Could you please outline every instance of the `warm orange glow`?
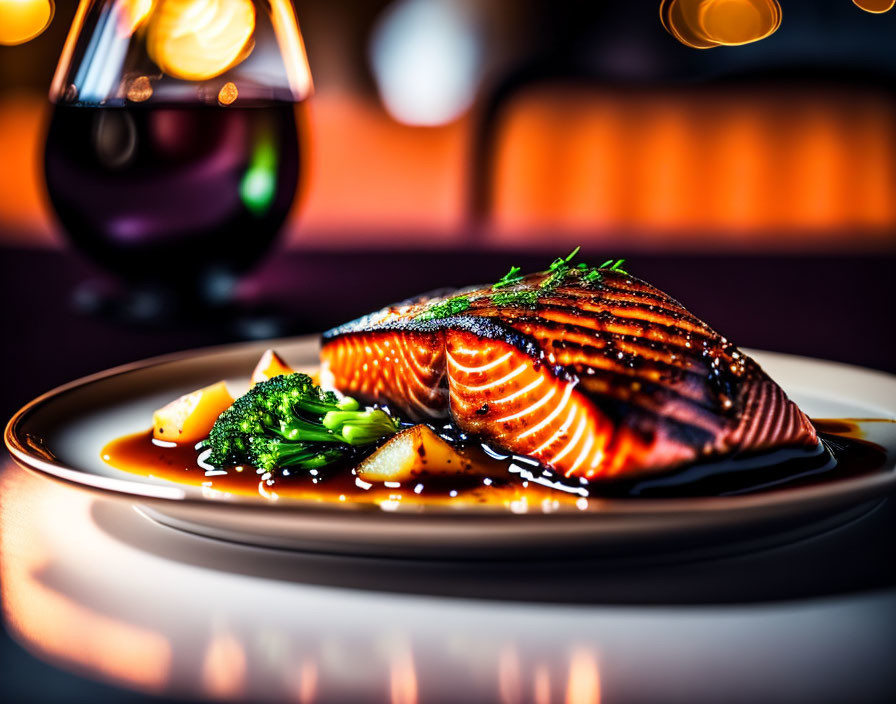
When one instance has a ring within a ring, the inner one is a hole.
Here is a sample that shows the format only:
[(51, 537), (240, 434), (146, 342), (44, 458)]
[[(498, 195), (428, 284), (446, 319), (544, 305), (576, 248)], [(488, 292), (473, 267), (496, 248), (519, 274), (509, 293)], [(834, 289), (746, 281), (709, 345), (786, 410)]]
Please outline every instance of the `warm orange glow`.
[(853, 0), (854, 4), (860, 8), (871, 13), (883, 13), (892, 9), (896, 4), (896, 0)]
[(571, 654), (565, 703), (570, 704), (599, 704), (601, 699), (599, 671), (595, 657), (590, 651), (583, 649), (577, 649)]
[(247, 666), (246, 655), (242, 645), (234, 636), (228, 633), (221, 633), (212, 637), (202, 663), (201, 677), (204, 693), (215, 698), (233, 698), (243, 693), (246, 685)]
[(309, 97), (313, 89), (312, 79), (303, 40), (298, 28), (298, 23), (291, 0), (271, 0), (271, 20), (291, 88), (296, 99), (301, 100)]
[[(882, 95), (834, 89), (822, 92), (755, 90), (709, 94), (611, 93), (546, 89), (529, 92), (510, 105), (498, 131), (492, 181), (492, 229), (482, 234), (504, 244), (539, 244), (547, 227), (572, 244), (599, 238), (629, 247), (659, 246), (665, 249), (769, 249), (805, 252), (893, 249), (896, 235), (896, 103)], [(362, 245), (454, 247), (469, 243), (465, 220), (472, 127), (469, 119), (430, 129), (396, 124), (377, 104), (343, 94), (325, 92), (297, 110), (310, 110), (312, 128), (307, 200), (294, 210), (302, 225), (288, 229), (289, 246), (330, 248)], [(0, 242), (59, 247), (64, 239), (45, 199), (42, 160), (48, 103), (39, 96), (10, 95), (0, 100)], [(813, 109), (844, 146), (845, 164), (840, 172), (825, 171), (834, 191), (842, 190), (839, 209), (828, 222), (800, 220), (812, 203), (791, 207), (801, 190), (800, 131)], [(663, 180), (648, 173), (654, 161), (667, 164)], [(352, 192), (351, 208), (346, 207), (345, 193)], [(665, 193), (666, 186), (678, 195), (674, 201)], [(669, 148), (671, 157), (653, 152)]]
[(0, 152), (3, 164), (0, 170), (0, 241), (28, 244), (57, 245), (60, 239), (56, 233), (45, 198), (43, 172), (41, 159), (48, 108), (46, 98), (17, 96), (9, 98), (0, 103)]
[(777, 30), (781, 23), (781, 8), (776, 0), (704, 0), (699, 9), (699, 27), (708, 39), (721, 45), (733, 46), (757, 41), (769, 36)]
[(741, 94), (605, 95), (545, 89), (520, 99), (506, 116), (496, 151), (493, 175), (492, 210), (499, 229), (507, 234), (556, 228), (574, 231), (622, 229), (632, 237), (668, 239), (671, 233), (696, 241), (721, 238), (770, 243), (832, 240), (848, 229), (855, 239), (863, 229), (866, 241), (891, 242), (896, 215), (896, 104), (884, 97), (850, 92), (795, 95), (751, 90)]
[(16, 45), (24, 43), (38, 36), (49, 26), (54, 14), (55, 6), (53, 0), (0, 0), (0, 45)]
[(551, 700), (551, 688), (550, 673), (548, 669), (545, 665), (540, 665), (536, 667), (533, 677), (533, 700), (534, 704), (550, 704)]
[(499, 651), (497, 672), (498, 676), (498, 690), (502, 704), (518, 704), (521, 700), (520, 666), (518, 653), (512, 645), (506, 645)]
[(304, 659), (299, 668), (289, 670), (287, 674), (289, 689), (299, 704), (312, 704), (317, 695), (318, 687), (318, 668), (314, 661), (309, 659)]
[(124, 36), (129, 36), (135, 32), (144, 22), (152, 9), (154, 0), (119, 0), (118, 6), (119, 10), (119, 31)]
[(173, 651), (165, 636), (146, 628), (125, 623), (88, 608), (56, 590), (43, 579), (52, 556), (44, 532), (54, 527), (69, 532), (68, 539), (87, 545), (95, 536), (85, 531), (83, 535), (70, 533), (80, 527), (93, 525), (89, 515), (92, 497), (86, 494), (48, 485), (45, 481), (21, 471), (4, 467), (0, 480), (0, 581), (5, 618), (15, 636), (46, 657), (79, 667), (119, 683), (157, 692), (168, 683)]
[(249, 55), (254, 44), (252, 39), (255, 28), (255, 9), (251, 0), (158, 0), (158, 4), (149, 23), (147, 33), (147, 51), (154, 62), (167, 74), (185, 80), (206, 80), (219, 75), (241, 62)]
[(684, 13), (684, 8), (693, 8), (693, 3), (684, 5), (678, 0), (662, 0), (660, 6), (660, 20), (666, 30), (682, 43), (692, 48), (701, 49), (708, 49), (717, 45), (701, 36), (695, 29), (697, 25), (696, 13), (690, 17), (688, 22)]
[(134, 102), (143, 102), (149, 99), (153, 93), (153, 88), (150, 79), (145, 76), (140, 76), (133, 80), (128, 87), (127, 96), (127, 100)]
[(228, 82), (223, 85), (218, 94), (218, 102), (223, 105), (231, 105), (238, 97), (238, 90), (236, 86), (233, 82)]
[(65, 96), (73, 86), (66, 85), (67, 68), (71, 64), (75, 49), (87, 15), (88, 11), (93, 5), (88, 2), (80, 2), (78, 6), (53, 76), (50, 92), (50, 99), (54, 100), (61, 96)]
[(754, 42), (766, 38), (775, 32), (781, 24), (782, 13), (778, 0), (663, 0), (660, 6), (660, 17), (664, 27), (680, 41), (690, 47), (704, 49), (722, 45), (733, 46)]
[[(301, 241), (307, 244), (307, 230), (317, 225), (326, 229), (326, 239), (351, 231), (368, 231), (387, 227), (394, 242), (420, 243), (420, 227), (447, 233), (445, 237), (462, 237), (466, 180), (469, 174), (467, 161), (471, 128), (467, 121), (430, 128), (411, 127), (396, 123), (378, 106), (347, 95), (316, 95), (310, 106), (313, 128), (308, 202), (301, 212), (304, 234)], [(351, 208), (346, 207), (345, 193), (352, 193)]]
[(412, 654), (409, 650), (402, 650), (392, 658), (390, 669), (390, 704), (417, 704), (418, 698), (418, 687), (417, 676)]

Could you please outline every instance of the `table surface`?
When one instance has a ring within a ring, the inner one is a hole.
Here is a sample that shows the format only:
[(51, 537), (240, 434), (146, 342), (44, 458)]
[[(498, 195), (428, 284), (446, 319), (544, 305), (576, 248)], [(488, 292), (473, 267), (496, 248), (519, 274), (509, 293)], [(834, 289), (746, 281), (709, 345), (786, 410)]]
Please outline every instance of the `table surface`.
[[(896, 692), (891, 663), (896, 647), (896, 555), (888, 537), (896, 526), (894, 502), (866, 507), (847, 522), (801, 542), (757, 553), (692, 564), (589, 566), (594, 588), (574, 600), (552, 598), (549, 584), (583, 565), (534, 565), (530, 577), (546, 580), (544, 599), (500, 600), (470, 565), (396, 565), (253, 550), (163, 530), (118, 501), (99, 499), (28, 474), (7, 461), (0, 465), (0, 579), (5, 631), (0, 638), (0, 695), (11, 701), (140, 701), (206, 698), (313, 701), (695, 701), (881, 701)], [(631, 269), (677, 297), (739, 344), (823, 357), (896, 371), (891, 287), (896, 257), (679, 257), (637, 257)], [(0, 250), (5, 385), (0, 407), (8, 415), (34, 395), (78, 376), (141, 357), (237, 339), (239, 329), (197, 324), (131, 326), (72, 312), (72, 287), (93, 273), (88, 265), (60, 251)], [(498, 278), (511, 263), (534, 269), (545, 257), (530, 253), (422, 250), (417, 252), (289, 253), (270, 261), (242, 287), (247, 300), (275, 308), (291, 332), (318, 330), (420, 290)]]

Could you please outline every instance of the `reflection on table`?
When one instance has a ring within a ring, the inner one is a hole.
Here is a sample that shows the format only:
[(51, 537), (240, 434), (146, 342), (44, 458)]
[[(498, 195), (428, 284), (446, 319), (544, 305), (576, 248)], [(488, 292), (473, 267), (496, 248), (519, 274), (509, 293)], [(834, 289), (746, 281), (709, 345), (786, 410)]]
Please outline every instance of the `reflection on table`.
[[(372, 561), (284, 553), (224, 544), (175, 532), (150, 523), (128, 505), (49, 482), (7, 463), (0, 475), (0, 567), (7, 624), (13, 635), (35, 654), (63, 668), (143, 692), (172, 696), (254, 700), (423, 702), (433, 700), (523, 702), (673, 701), (764, 700), (881, 700), (891, 684), (889, 656), (896, 642), (891, 625), (896, 612), (896, 590), (804, 601), (702, 606), (656, 606), (581, 604), (512, 601), (401, 593), (401, 588), (363, 588)], [(327, 574), (342, 571), (336, 587)], [(395, 562), (396, 576), (409, 567)], [(390, 562), (378, 564), (388, 574)]]

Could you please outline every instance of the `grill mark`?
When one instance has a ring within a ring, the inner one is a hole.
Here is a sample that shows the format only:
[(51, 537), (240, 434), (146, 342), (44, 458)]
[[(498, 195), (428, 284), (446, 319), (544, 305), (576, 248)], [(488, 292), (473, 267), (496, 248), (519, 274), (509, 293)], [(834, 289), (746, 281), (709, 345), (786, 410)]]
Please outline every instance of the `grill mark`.
[[(726, 346), (708, 329), (681, 325), (679, 320), (669, 317), (663, 317), (643, 308), (626, 308), (627, 312), (641, 315), (622, 315), (619, 310), (611, 306), (572, 305), (553, 298), (542, 298), (535, 309), (495, 308), (485, 306), (471, 309), (468, 314), (498, 321), (509, 320), (514, 327), (517, 321), (534, 319), (549, 320), (569, 325), (577, 325), (594, 330), (610, 332), (626, 330), (628, 334), (644, 336), (655, 341), (666, 343), (685, 349), (706, 345), (722, 348)], [(589, 318), (582, 315), (582, 311), (595, 314)]]
[(575, 299), (580, 295), (580, 291), (593, 300), (607, 297), (620, 302), (624, 301), (646, 305), (652, 305), (668, 312), (677, 319), (684, 319), (704, 329), (710, 329), (706, 323), (691, 313), (674, 298), (652, 287), (635, 290), (618, 286), (605, 279), (598, 287), (591, 289), (583, 289), (579, 286), (574, 285), (564, 285), (557, 289), (557, 293), (567, 298)]
[[(674, 377), (680, 375), (696, 378), (704, 378), (710, 370), (710, 366), (703, 355), (693, 350), (686, 350), (686, 354), (653, 349), (650, 342), (636, 336), (615, 334), (600, 335), (590, 328), (553, 323), (550, 327), (539, 323), (530, 327), (526, 324), (521, 325), (520, 331), (550, 346), (554, 354), (563, 349), (578, 350), (582, 354), (591, 357), (600, 357), (613, 362), (620, 368), (631, 368), (634, 364), (638, 369), (655, 368), (661, 376)], [(621, 359), (618, 355), (621, 351), (624, 355)]]
[[(713, 371), (702, 355), (692, 354), (689, 359), (691, 368), (648, 359), (638, 351), (634, 356), (625, 357), (628, 363), (624, 363), (612, 352), (632, 344), (623, 338), (605, 340), (599, 337), (585, 338), (594, 341), (597, 345), (583, 344), (568, 336), (561, 340), (561, 346), (553, 348), (552, 353), (557, 364), (576, 370), (575, 375), (587, 375), (589, 366), (602, 371), (611, 371), (627, 378), (656, 383), (674, 384), (684, 390), (681, 394), (705, 408), (716, 411), (721, 407), (719, 400), (710, 394), (711, 389), (706, 379)], [(541, 335), (536, 331), (525, 328), (521, 331), (537, 339), (552, 341), (557, 338), (547, 334)]]
[[(702, 376), (710, 372), (710, 365), (706, 357), (714, 352), (710, 349), (695, 345), (689, 347), (647, 339), (640, 336), (611, 332), (576, 324), (532, 317), (519, 319), (515, 329), (522, 334), (535, 340), (550, 344), (553, 349), (555, 339), (560, 344), (571, 346), (578, 344), (583, 347), (594, 347), (595, 351), (606, 349), (608, 358), (611, 352), (619, 352), (618, 343), (638, 347), (638, 351), (627, 357), (629, 362), (641, 366), (652, 361), (662, 364), (662, 360), (651, 360), (644, 358), (647, 354), (658, 355), (662, 352), (652, 350), (654, 345), (661, 345), (670, 349), (670, 355), (674, 355), (681, 364), (669, 363), (668, 367)], [(588, 342), (577, 343), (569, 334), (578, 335)], [(737, 361), (730, 357), (724, 360), (726, 367)], [(538, 346), (543, 350), (548, 344), (543, 344)], [(642, 349), (645, 355), (639, 355)]]
[(680, 328), (635, 318), (608, 317), (605, 321), (602, 316), (592, 317), (583, 317), (578, 309), (543, 304), (538, 311), (539, 318), (564, 324), (575, 325), (603, 332), (632, 335), (667, 345), (672, 345), (688, 350), (687, 344), (694, 346), (694, 337), (698, 346), (702, 347), (704, 343), (719, 346), (718, 340), (703, 334), (691, 333), (683, 334)]
[(695, 334), (707, 336), (707, 327), (697, 320), (680, 314), (678, 310), (655, 303), (649, 303), (628, 298), (618, 298), (613, 295), (596, 295), (592, 297), (554, 294), (543, 298), (539, 302), (543, 305), (563, 306), (575, 310), (582, 310), (590, 313), (607, 314), (620, 318), (628, 318), (657, 323)]
[(634, 418), (635, 423), (646, 417), (653, 417), (659, 423), (673, 422), (690, 437), (697, 433), (702, 439), (702, 443), (710, 439), (715, 445), (727, 426), (726, 420), (709, 410), (699, 407), (673, 390), (667, 390), (662, 387), (656, 387), (653, 393), (642, 391), (632, 392), (626, 387), (603, 378), (592, 377), (583, 379), (583, 388), (601, 400), (597, 403), (620, 423), (626, 422), (636, 410), (641, 414), (641, 418)]
[[(683, 328), (695, 334), (706, 334), (712, 332), (700, 320), (674, 307), (674, 304), (659, 300), (628, 295), (624, 296), (603, 290), (584, 293), (580, 289), (578, 294), (570, 290), (561, 288), (549, 294), (543, 295), (538, 300), (538, 306), (551, 305), (576, 311), (585, 309), (595, 313), (606, 312), (621, 317), (630, 317), (626, 311), (642, 312), (642, 319), (648, 316), (667, 319), (670, 326)], [(474, 314), (499, 316), (504, 312), (514, 313), (528, 309), (522, 306), (496, 306), (488, 296), (471, 299), (470, 312)]]
[(557, 360), (568, 370), (588, 384), (599, 378), (607, 380), (614, 389), (651, 396), (662, 395), (689, 403), (697, 410), (717, 415), (721, 409), (721, 404), (717, 399), (709, 394), (704, 380), (695, 377), (692, 382), (684, 382), (673, 384), (662, 378), (652, 378), (633, 369), (614, 367), (610, 359), (606, 365), (587, 360), (572, 358), (568, 360), (561, 357)]

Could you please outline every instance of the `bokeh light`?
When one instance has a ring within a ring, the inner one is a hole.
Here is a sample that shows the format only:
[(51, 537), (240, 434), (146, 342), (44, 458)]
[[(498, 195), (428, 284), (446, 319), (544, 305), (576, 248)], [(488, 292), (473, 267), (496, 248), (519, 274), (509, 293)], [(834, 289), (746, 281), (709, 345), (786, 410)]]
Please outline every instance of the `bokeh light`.
[(854, 4), (860, 8), (871, 13), (883, 13), (892, 9), (896, 4), (896, 0), (853, 0)]
[(118, 7), (118, 19), (120, 31), (123, 36), (130, 36), (134, 32), (143, 24), (153, 7), (153, 0), (120, 0)]
[(0, 45), (18, 45), (33, 39), (41, 34), (49, 25), (54, 15), (55, 7), (53, 0), (0, 0)]
[(720, 46), (737, 46), (761, 40), (773, 34), (780, 27), (782, 16), (781, 8), (777, 0), (663, 0), (660, 6), (660, 16), (663, 26), (682, 43), (693, 48), (705, 49)]
[(226, 82), (221, 88), (218, 94), (218, 102), (223, 105), (231, 105), (238, 97), (238, 87), (232, 82)]
[(139, 76), (129, 83), (127, 94), (127, 99), (132, 102), (144, 102), (153, 96), (153, 88), (150, 78), (146, 76)]
[(252, 38), (255, 27), (255, 9), (251, 0), (160, 0), (149, 22), (147, 33), (147, 51), (154, 62), (168, 75), (185, 80), (205, 80), (218, 76), (247, 58), (254, 45)]
[(477, 26), (476, 17), (468, 4), (447, 0), (402, 0), (388, 7), (375, 27), (371, 38), (370, 55), (373, 72), (382, 101), (391, 116), (403, 124), (432, 126), (444, 124), (456, 119), (470, 107), (475, 96), (484, 52), (483, 41)]

